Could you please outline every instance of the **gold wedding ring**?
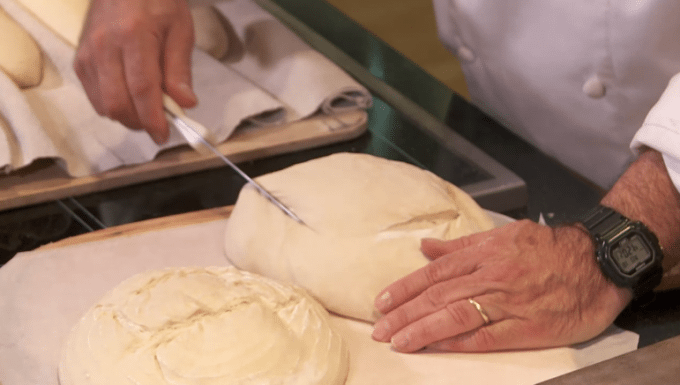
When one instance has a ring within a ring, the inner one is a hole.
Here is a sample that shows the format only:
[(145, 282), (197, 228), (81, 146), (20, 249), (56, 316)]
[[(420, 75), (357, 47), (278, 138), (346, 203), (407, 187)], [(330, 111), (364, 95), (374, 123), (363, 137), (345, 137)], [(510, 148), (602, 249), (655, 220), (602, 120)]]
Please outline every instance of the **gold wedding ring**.
[(471, 298), (468, 298), (468, 301), (474, 306), (481, 316), (483, 320), (485, 325), (490, 323), (490, 319), (486, 312), (485, 312), (480, 304)]

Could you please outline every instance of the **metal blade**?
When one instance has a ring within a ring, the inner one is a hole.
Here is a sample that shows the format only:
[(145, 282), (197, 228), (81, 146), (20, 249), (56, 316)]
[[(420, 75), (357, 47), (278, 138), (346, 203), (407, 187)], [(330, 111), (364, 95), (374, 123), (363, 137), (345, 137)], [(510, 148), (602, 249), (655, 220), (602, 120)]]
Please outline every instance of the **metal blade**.
[[(197, 131), (192, 125), (187, 123), (188, 118), (178, 116), (167, 108), (165, 109), (170, 121), (185, 138), (192, 147), (198, 151), (204, 153), (211, 153), (217, 156), (235, 171), (257, 190), (261, 194), (294, 220), (301, 224), (306, 225), (297, 215), (260, 185), (256, 182), (225, 156), (201, 135)], [(199, 126), (199, 123), (191, 121), (191, 122)]]

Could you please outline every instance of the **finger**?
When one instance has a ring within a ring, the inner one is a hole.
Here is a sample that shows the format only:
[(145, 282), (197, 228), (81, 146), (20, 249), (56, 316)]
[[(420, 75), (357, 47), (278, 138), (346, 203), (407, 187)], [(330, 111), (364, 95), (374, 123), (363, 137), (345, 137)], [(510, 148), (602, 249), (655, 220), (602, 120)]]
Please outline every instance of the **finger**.
[(194, 45), (193, 22), (187, 7), (187, 10), (182, 9), (180, 19), (170, 27), (165, 44), (163, 66), (164, 64), (164, 77), (163, 81), (164, 87), (169, 96), (178, 103), (181, 107), (193, 107), (197, 102), (197, 98), (192, 89), (191, 60)]
[(450, 304), (442, 309), (423, 318), (411, 324), (398, 332), (392, 337), (391, 342), (393, 349), (400, 352), (413, 352), (433, 343), (455, 336), (467, 333), (485, 325), (484, 321), (475, 307), (470, 304), (467, 300), (463, 299)]
[(93, 68), (89, 65), (90, 61), (90, 50), (83, 46), (80, 46), (77, 51), (73, 63), (73, 67), (91, 104), (99, 116), (106, 116), (102, 107), (101, 96), (99, 90), (98, 78)]
[(112, 45), (107, 45), (95, 51), (95, 57), (94, 66), (96, 73), (96, 87), (98, 91), (100, 99), (98, 102), (100, 108), (105, 116), (120, 122), (124, 125), (133, 129), (139, 129), (143, 128), (126, 84), (125, 71), (123, 63), (123, 54), (120, 49)]
[(443, 240), (431, 238), (423, 238), (421, 241), (421, 250), (426, 257), (433, 260), (447, 254), (455, 252), (479, 243), (480, 237), (486, 237), (486, 235), (472, 234), (473, 235), (466, 236), (451, 240)]
[(374, 304), (378, 311), (384, 314), (417, 296), (428, 288), (440, 282), (469, 274), (476, 269), (475, 256), (464, 254), (450, 254), (445, 257), (437, 259), (420, 269), (396, 281), (383, 290), (377, 297)]
[(506, 319), (501, 321), (450, 337), (441, 340), (428, 345), (429, 348), (442, 351), (461, 352), (482, 352), (544, 348), (559, 346), (559, 342), (552, 340), (540, 340), (524, 330), (521, 322), (516, 319)]
[(374, 326), (374, 330), (372, 336), (375, 340), (385, 342), (391, 339), (394, 334), (398, 332), (404, 328), (445, 308), (451, 304), (455, 304), (462, 300), (481, 294), (476, 278), (468, 276), (464, 276), (459, 279), (443, 282), (432, 286), (428, 288), (415, 298), (394, 309), (379, 319)]
[(141, 125), (150, 135), (156, 143), (161, 144), (165, 142), (169, 135), (168, 125), (162, 108), (162, 81), (160, 57), (160, 43), (157, 37), (151, 34), (143, 34), (126, 45), (123, 50), (124, 64), (127, 87)]

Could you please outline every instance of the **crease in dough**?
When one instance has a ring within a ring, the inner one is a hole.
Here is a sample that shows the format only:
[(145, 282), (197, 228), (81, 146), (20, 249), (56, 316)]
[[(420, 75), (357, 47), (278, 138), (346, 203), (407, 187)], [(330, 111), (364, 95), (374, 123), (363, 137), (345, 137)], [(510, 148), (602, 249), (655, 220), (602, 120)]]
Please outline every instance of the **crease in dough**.
[(348, 351), (340, 335), (330, 327), (328, 312), (304, 290), (230, 267), (189, 268), (185, 267), (146, 272), (129, 278), (107, 294), (85, 314), (70, 333), (63, 348), (59, 371), (60, 385), (117, 385), (121, 384), (174, 385), (278, 384), (283, 385), (322, 384), (335, 385), (344, 383), (348, 372)]
[(309, 227), (298, 224), (248, 185), (242, 189), (227, 224), (225, 234), (225, 254), (232, 263), (241, 269), (300, 286), (308, 290), (330, 311), (348, 317), (371, 322), (377, 318), (373, 303), (379, 291), (391, 283), (428, 263), (420, 250), (420, 240), (425, 237), (452, 239), (493, 228), (494, 224), (489, 215), (463, 191), (433, 174), (412, 165), (364, 154), (339, 153), (292, 166), (284, 170), (261, 176), (256, 180), (294, 211)]

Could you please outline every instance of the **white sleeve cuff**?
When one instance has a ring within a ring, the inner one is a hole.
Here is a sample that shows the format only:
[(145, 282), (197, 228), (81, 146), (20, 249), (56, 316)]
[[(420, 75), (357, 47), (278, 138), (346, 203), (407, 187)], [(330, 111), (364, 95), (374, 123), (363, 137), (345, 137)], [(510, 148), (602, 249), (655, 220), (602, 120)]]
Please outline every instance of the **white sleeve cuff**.
[(677, 190), (680, 191), (680, 74), (676, 74), (670, 81), (668, 86), (655, 106), (651, 109), (642, 126), (638, 131), (631, 142), (630, 147), (635, 153), (639, 153), (640, 148), (644, 146), (654, 149), (662, 153), (665, 164), (669, 174)]

